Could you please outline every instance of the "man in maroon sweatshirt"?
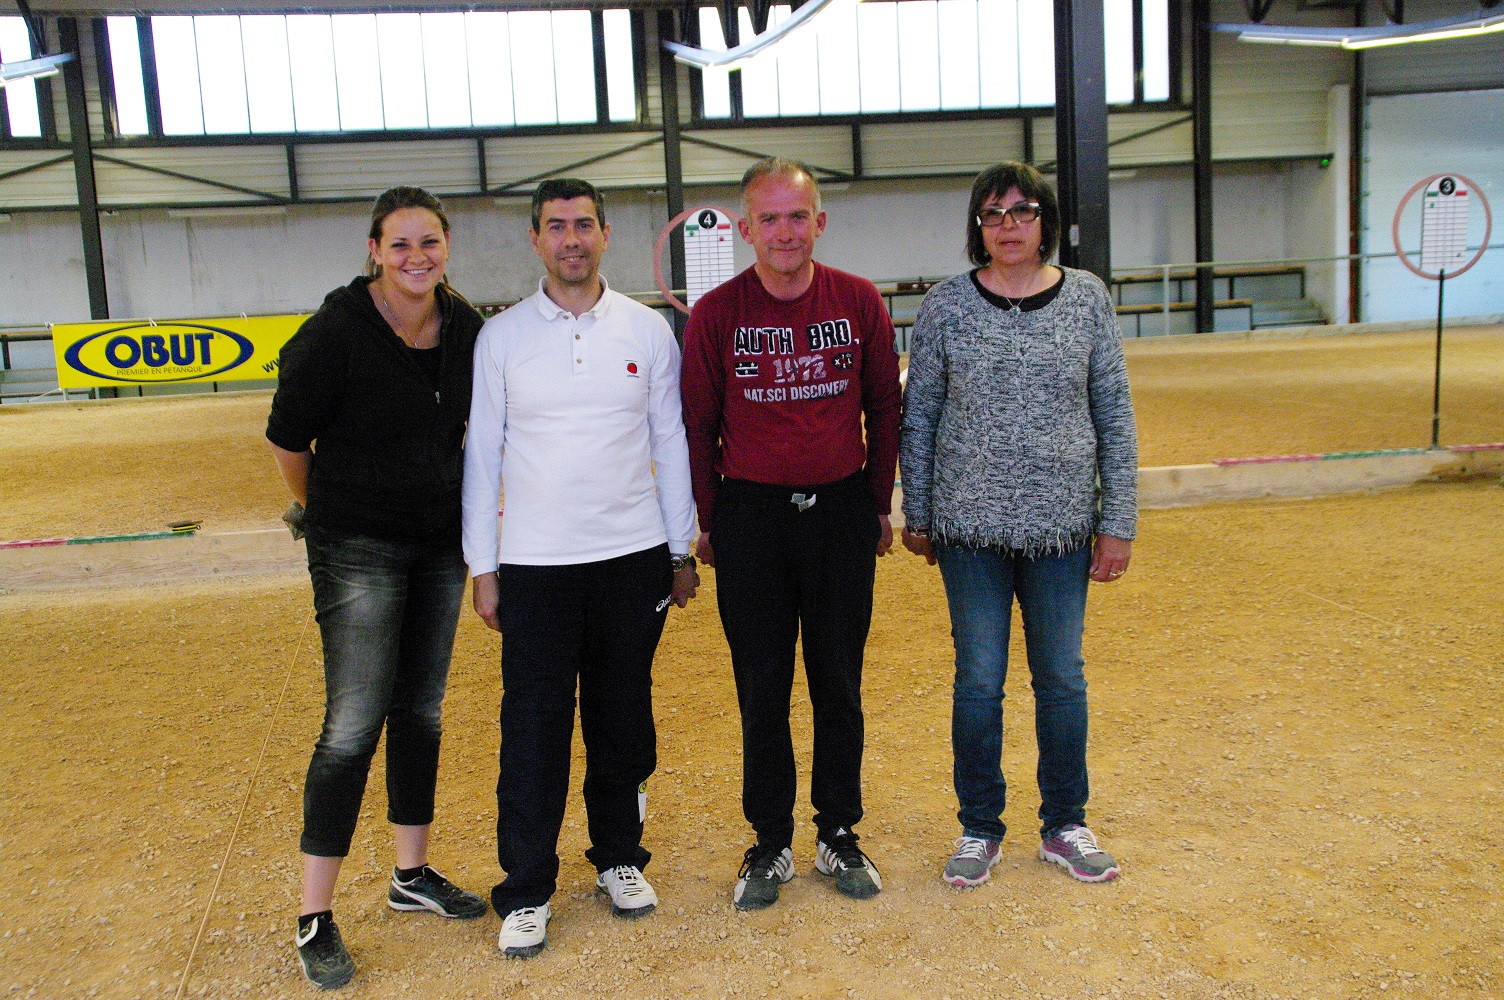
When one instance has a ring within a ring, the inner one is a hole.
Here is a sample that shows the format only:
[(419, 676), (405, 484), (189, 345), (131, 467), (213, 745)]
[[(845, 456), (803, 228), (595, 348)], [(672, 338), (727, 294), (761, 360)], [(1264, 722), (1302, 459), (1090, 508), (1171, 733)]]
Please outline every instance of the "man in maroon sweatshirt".
[(696, 547), (700, 560), (715, 567), (718, 605), (731, 653), (743, 729), (743, 810), (758, 839), (745, 855), (733, 896), (738, 909), (769, 907), (794, 873), (792, 846), (796, 772), (789, 722), (796, 642), (801, 634), (815, 729), (811, 794), (818, 834), (815, 867), (848, 896), (865, 900), (881, 891), (880, 874), (860, 848), (853, 828), (862, 817), (860, 771), (864, 734), (860, 689), (864, 649), (871, 618), (875, 559), (891, 547), (890, 507), (898, 443), (901, 398), (892, 322), (873, 283), (815, 262), (811, 252), (826, 223), (815, 178), (804, 164), (775, 157), (755, 164), (743, 177), (741, 235), (756, 250), (756, 264), (699, 299), (685, 333), (681, 391), (701, 533)]

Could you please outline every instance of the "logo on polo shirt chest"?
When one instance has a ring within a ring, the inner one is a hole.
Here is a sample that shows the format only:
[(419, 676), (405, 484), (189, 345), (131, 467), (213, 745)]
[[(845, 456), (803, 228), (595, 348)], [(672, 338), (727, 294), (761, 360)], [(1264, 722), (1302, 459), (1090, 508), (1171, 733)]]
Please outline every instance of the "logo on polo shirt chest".
[(633, 360), (627, 360), (625, 364), (627, 376), (635, 378), (640, 377), (640, 369), (638, 363)]

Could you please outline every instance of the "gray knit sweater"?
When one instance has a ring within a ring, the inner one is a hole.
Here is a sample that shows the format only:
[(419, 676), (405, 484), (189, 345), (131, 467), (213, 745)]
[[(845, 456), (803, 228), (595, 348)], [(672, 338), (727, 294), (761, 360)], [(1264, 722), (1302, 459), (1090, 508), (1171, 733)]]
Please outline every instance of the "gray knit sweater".
[(1123, 350), (1113, 307), (1103, 281), (1088, 272), (1064, 267), (1064, 282), (1053, 302), (1030, 312), (1001, 309), (982, 298), (966, 273), (936, 285), (923, 301), (913, 328), (904, 404), (900, 454), (904, 515), (909, 526), (928, 528), (933, 539), (944, 544), (1008, 549), (1032, 556), (1069, 552), (1099, 533), (1132, 540), (1137, 521), (1137, 438)]

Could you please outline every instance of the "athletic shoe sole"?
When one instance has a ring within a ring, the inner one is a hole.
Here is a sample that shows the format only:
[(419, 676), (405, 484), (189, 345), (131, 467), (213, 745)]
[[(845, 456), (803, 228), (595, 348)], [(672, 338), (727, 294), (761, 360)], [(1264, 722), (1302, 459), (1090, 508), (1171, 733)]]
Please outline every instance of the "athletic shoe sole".
[(963, 876), (955, 876), (942, 873), (942, 878), (947, 884), (960, 889), (973, 888), (981, 885), (990, 880), (991, 869), (1000, 863), (1001, 858), (1000, 854), (991, 860), (985, 871), (975, 879), (969, 879)]
[(1048, 851), (1042, 844), (1038, 853), (1042, 860), (1061, 866), (1074, 878), (1083, 882), (1098, 883), (1113, 880), (1120, 874), (1120, 868), (1115, 865), (1100, 873), (1095, 873), (1078, 869), (1067, 857)]
[[(650, 903), (632, 908), (623, 908), (612, 902), (611, 911), (614, 916), (633, 920), (642, 918), (655, 911), (657, 903)], [(605, 887), (597, 885), (596, 890), (598, 894), (606, 899), (610, 899), (610, 893)]]
[(318, 981), (310, 974), (306, 964), (300, 956), (299, 961), (305, 978), (318, 989), (325, 991), (338, 989), (348, 984), (354, 976), (354, 966), (350, 967), (348, 971), (338, 972), (331, 976), (323, 982)]
[(546, 939), (538, 944), (524, 947), (510, 947), (502, 950), (503, 956), (508, 959), (524, 959), (536, 956), (544, 949), (547, 943)]

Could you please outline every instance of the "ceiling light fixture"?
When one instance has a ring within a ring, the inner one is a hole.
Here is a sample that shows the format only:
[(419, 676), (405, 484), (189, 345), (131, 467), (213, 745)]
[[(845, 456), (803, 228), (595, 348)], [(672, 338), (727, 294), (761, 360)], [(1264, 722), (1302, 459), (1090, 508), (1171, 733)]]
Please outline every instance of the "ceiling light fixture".
[(0, 88), (11, 82), (26, 79), (39, 79), (59, 75), (62, 65), (74, 59), (75, 54), (70, 52), (32, 59), (0, 64)]
[(1235, 35), (1242, 41), (1259, 43), (1335, 47), (1356, 51), (1380, 47), (1462, 38), (1504, 32), (1504, 12), (1485, 14), (1479, 12), (1471, 14), (1406, 25), (1389, 24), (1381, 26), (1348, 28), (1338, 27), (1306, 27), (1251, 24), (1212, 24), (1211, 30)]

